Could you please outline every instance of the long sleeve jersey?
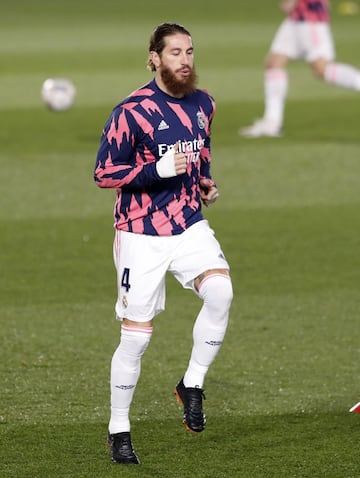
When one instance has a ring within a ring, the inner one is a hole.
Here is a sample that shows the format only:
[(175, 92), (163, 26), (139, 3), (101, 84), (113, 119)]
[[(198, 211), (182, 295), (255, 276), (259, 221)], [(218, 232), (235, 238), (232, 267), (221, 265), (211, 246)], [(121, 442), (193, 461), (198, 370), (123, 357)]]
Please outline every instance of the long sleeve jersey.
[[(194, 93), (179, 99), (168, 95), (159, 88), (154, 80), (135, 91), (114, 108), (104, 127), (97, 156), (94, 175), (95, 182), (101, 188), (114, 188), (116, 192), (114, 211), (114, 228), (140, 234), (167, 236), (179, 234), (198, 221), (202, 220), (199, 180), (203, 178), (211, 179), (210, 170), (210, 127), (215, 111), (215, 100), (204, 90), (197, 89)], [(157, 173), (156, 162), (177, 143), (178, 150), (187, 154), (187, 170), (184, 174), (163, 180)]]
[(328, 23), (330, 20), (329, 8), (329, 4), (328, 0), (298, 0), (294, 8), (289, 15), (291, 19), (296, 21), (315, 22), (323, 22)]

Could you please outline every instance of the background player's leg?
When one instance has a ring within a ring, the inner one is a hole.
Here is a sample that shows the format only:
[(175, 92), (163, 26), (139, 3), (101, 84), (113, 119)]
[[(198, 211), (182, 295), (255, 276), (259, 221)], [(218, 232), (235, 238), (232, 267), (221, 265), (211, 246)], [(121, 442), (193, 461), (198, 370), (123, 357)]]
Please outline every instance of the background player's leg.
[(328, 63), (326, 66), (323, 77), (326, 82), (342, 87), (355, 90), (360, 92), (360, 70), (350, 65), (339, 63)]

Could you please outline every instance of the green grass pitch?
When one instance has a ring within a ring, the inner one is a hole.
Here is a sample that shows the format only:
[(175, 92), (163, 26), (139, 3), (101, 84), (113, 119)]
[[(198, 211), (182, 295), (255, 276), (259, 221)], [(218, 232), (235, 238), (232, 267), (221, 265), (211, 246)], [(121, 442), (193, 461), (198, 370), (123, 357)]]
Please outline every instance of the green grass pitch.
[[(272, 36), (281, 19), (277, 1), (183, 0), (180, 4), (158, 0), (133, 2), (109, 0), (70, 1), (14, 0), (0, 6), (0, 163), (1, 167), (0, 250), (1, 390), (0, 399), (1, 477), (60, 477), (289, 478), (354, 478), (360, 476), (360, 416), (347, 410), (360, 399), (359, 374), (360, 352), (359, 306), (360, 262), (360, 94), (319, 83), (304, 63), (291, 65), (284, 138), (249, 140), (238, 137), (237, 130), (262, 114), (262, 65)], [(119, 338), (119, 325), (114, 321), (115, 273), (112, 262), (112, 221), (113, 191), (99, 191), (91, 179), (101, 129), (113, 105), (152, 76), (145, 67), (148, 38), (155, 24), (168, 20), (184, 23), (193, 34), (200, 85), (210, 90), (217, 100), (217, 113), (213, 126), (213, 174), (222, 195), (216, 205), (205, 212), (231, 264), (235, 296), (228, 333), (222, 349), (207, 376), (205, 409), (208, 419), (207, 429), (200, 435), (187, 433), (181, 423), (181, 411), (171, 391), (185, 369), (190, 353), (192, 325), (200, 303), (169, 276), (166, 311), (156, 318), (154, 337), (143, 359), (142, 373), (132, 409), (132, 436), (142, 467), (123, 467), (111, 464), (105, 441), (109, 409), (109, 363)], [(333, 1), (333, 29), (339, 61), (359, 65), (360, 15), (341, 16)], [(78, 94), (74, 108), (64, 113), (49, 112), (40, 101), (41, 83), (50, 76), (67, 76), (76, 83)]]

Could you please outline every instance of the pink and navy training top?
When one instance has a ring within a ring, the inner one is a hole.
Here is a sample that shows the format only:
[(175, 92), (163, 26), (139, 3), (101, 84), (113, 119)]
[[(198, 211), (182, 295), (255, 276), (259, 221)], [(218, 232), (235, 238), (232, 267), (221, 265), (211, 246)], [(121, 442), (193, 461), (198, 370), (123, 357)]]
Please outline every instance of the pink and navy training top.
[[(203, 219), (201, 208), (199, 181), (202, 177), (211, 179), (210, 170), (210, 127), (215, 111), (215, 101), (206, 91), (198, 89), (192, 94), (179, 99), (166, 94), (152, 81), (135, 91), (114, 108), (104, 127), (97, 156), (94, 175), (95, 182), (101, 188), (116, 188), (116, 198), (114, 210), (115, 228), (135, 233), (164, 236), (180, 234), (194, 223)], [(187, 171), (182, 175), (165, 179), (160, 178), (155, 167), (156, 161), (177, 143), (179, 142), (179, 150), (187, 154)]]
[(329, 8), (329, 4), (328, 0), (298, 0), (294, 8), (289, 15), (289, 19), (290, 18), (295, 21), (318, 22), (323, 22), (328, 23), (330, 20)]

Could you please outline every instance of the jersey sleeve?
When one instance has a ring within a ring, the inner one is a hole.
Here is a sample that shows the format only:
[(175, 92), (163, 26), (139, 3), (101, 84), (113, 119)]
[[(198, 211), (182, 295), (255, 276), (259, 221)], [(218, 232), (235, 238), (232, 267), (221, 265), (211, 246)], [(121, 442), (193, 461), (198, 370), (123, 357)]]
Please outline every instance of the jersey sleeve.
[(145, 157), (145, 152), (140, 152), (136, 150), (136, 144), (139, 144), (139, 139), (144, 133), (130, 110), (118, 106), (113, 111), (106, 123), (101, 136), (100, 144), (97, 155), (94, 174), (94, 179), (97, 185), (101, 188), (118, 188), (139, 190), (152, 184), (160, 179), (155, 166), (155, 159), (149, 162)]
[(211, 127), (212, 121), (214, 117), (216, 107), (215, 102), (211, 95), (210, 96), (207, 91), (208, 96), (208, 100), (210, 104), (209, 111), (203, 115), (207, 118), (205, 126), (206, 130), (206, 136), (203, 147), (200, 152), (200, 179), (205, 178), (210, 179), (215, 186), (215, 182), (212, 180), (211, 173)]

